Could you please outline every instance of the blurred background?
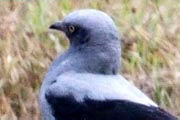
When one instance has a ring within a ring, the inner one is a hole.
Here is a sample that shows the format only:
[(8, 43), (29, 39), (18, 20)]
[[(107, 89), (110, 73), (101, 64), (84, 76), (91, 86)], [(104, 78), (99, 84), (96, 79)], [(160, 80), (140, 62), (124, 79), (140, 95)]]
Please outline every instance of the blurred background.
[(58, 20), (61, 19), (69, 13), (75, 10), (85, 8), (95, 8), (106, 12), (113, 18), (121, 34), (122, 41), (123, 55), (122, 67), (120, 73), (146, 93), (163, 108), (175, 115), (180, 116), (180, 11), (180, 0), (0, 0), (0, 120), (41, 120), (38, 102), (38, 98), (40, 86), (49, 65), (54, 58), (68, 48), (68, 42), (66, 37), (60, 32), (52, 31), (48, 29), (49, 25)]

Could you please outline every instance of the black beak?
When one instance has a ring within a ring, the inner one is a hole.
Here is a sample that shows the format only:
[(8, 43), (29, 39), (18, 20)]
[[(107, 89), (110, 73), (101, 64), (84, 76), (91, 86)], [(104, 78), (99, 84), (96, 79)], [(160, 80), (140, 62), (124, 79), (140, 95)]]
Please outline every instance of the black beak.
[(59, 31), (64, 31), (64, 26), (62, 22), (63, 21), (60, 21), (56, 22), (49, 27), (50, 29), (61, 30)]

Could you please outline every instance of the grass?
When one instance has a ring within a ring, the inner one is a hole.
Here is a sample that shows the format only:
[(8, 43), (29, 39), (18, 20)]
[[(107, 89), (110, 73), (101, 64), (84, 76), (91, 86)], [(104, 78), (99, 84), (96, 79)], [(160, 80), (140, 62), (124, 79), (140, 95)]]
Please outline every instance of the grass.
[(48, 30), (48, 26), (56, 20), (61, 19), (73, 10), (85, 8), (96, 8), (104, 11), (111, 15), (121, 32), (123, 52), (123, 62), (121, 72), (126, 78), (134, 83), (162, 107), (175, 115), (180, 116), (180, 60), (180, 12), (180, 0), (141, 0), (137, 1), (125, 0), (95, 0), (87, 1), (81, 0), (77, 1), (73, 0), (63, 0), (59, 1), (51, 0), (0, 0), (0, 7), (0, 71), (0, 120), (25, 120), (31, 120), (29, 119), (40, 120), (40, 115), (38, 103), (38, 99), (39, 89), (45, 73), (50, 63), (57, 55), (62, 53), (68, 47), (68, 43), (64, 35)]

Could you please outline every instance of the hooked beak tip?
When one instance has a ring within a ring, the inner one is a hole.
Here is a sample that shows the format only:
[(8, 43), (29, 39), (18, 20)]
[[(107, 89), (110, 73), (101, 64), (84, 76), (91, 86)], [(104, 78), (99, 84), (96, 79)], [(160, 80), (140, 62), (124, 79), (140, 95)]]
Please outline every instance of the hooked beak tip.
[(56, 29), (57, 27), (53, 24), (49, 26), (49, 29)]
[(49, 30), (50, 29), (63, 30), (63, 25), (61, 21), (59, 22), (57, 22), (49, 26)]

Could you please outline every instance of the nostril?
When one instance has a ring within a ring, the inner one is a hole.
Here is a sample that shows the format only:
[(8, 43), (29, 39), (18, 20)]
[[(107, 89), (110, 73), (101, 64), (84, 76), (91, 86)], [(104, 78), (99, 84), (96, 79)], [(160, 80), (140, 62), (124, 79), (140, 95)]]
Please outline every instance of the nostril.
[(51, 81), (50, 85), (51, 83), (51, 85), (57, 82), (57, 80), (52, 80), (54, 81)]

